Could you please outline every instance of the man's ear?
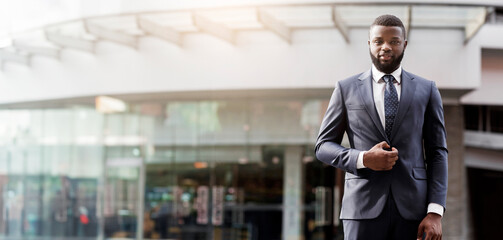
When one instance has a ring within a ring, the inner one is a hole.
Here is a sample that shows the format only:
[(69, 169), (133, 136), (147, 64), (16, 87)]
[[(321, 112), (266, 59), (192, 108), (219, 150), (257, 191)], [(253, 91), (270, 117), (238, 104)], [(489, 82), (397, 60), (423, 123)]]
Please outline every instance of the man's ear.
[(370, 40), (368, 40), (368, 44), (370, 47)]
[(406, 49), (408, 41), (406, 40), (405, 39), (404, 46), (404, 51)]

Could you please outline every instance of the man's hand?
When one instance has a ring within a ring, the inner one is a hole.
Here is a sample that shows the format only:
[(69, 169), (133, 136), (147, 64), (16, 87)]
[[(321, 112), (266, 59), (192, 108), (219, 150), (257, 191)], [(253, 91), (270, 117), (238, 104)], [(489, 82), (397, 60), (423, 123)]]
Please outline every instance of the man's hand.
[(368, 151), (364, 153), (363, 158), (363, 162), (364, 166), (368, 168), (376, 171), (380, 171), (391, 170), (394, 165), (398, 159), (398, 150), (394, 147), (389, 151), (384, 149), (388, 149), (391, 147), (384, 141), (377, 144)]
[(424, 240), (441, 240), (442, 238), (442, 231), (441, 216), (437, 214), (433, 213), (428, 213), (426, 217), (424, 218), (420, 224), (418, 229), (417, 240), (422, 240), (422, 238), (425, 233), (425, 237)]

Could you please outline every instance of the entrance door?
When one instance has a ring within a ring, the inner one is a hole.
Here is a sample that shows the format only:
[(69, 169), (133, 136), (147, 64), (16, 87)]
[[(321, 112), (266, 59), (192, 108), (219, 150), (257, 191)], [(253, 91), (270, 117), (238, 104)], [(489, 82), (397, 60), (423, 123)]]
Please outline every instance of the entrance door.
[(185, 152), (199, 151), (200, 160), (184, 158), (146, 163), (145, 217), (144, 226), (145, 238), (152, 238), (186, 240), (218, 240), (222, 239), (237, 240), (259, 240), (303, 239), (310, 240), (333, 239), (334, 235), (334, 201), (335, 169), (314, 159), (308, 150), (312, 146), (300, 146), (267, 145), (246, 147), (238, 146), (223, 146), (201, 147), (197, 149), (177, 147), (156, 147), (156, 154), (163, 156), (189, 156)]
[(143, 239), (143, 190), (144, 180), (143, 162), (141, 158), (107, 158), (105, 164), (106, 164), (103, 196), (103, 212), (104, 220), (102, 224), (103, 234), (105, 239), (112, 238), (135, 239)]
[(181, 160), (179, 163), (150, 163), (146, 165), (145, 211), (144, 228), (145, 232), (144, 234), (145, 238), (158, 239), (199, 239), (203, 240), (212, 239), (212, 234), (211, 207), (210, 203), (212, 186), (210, 176), (210, 165), (206, 162), (193, 162)]
[(199, 151), (200, 160), (191, 160), (187, 157), (164, 162), (150, 163), (146, 165), (146, 181), (145, 210), (150, 216), (150, 221), (154, 223), (153, 235), (170, 239), (191, 240), (195, 239), (208, 240), (231, 239), (236, 240), (281, 239), (282, 229), (283, 180), (284, 172), (283, 162), (285, 148), (280, 146), (214, 146), (195, 149), (177, 147), (177, 149), (156, 147), (156, 153), (160, 155), (169, 155), (164, 152), (179, 156), (189, 156), (184, 151)]

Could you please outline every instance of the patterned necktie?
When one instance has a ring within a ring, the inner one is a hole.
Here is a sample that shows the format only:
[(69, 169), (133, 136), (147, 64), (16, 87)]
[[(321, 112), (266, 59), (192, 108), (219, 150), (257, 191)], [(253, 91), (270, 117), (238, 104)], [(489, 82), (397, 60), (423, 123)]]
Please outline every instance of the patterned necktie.
[(386, 85), (384, 97), (385, 119), (385, 131), (388, 138), (389, 139), (391, 138), (391, 134), (392, 128), (397, 111), (399, 103), (398, 99), (398, 95), (393, 83), (395, 79), (392, 75), (385, 75), (384, 74), (383, 79), (386, 83)]

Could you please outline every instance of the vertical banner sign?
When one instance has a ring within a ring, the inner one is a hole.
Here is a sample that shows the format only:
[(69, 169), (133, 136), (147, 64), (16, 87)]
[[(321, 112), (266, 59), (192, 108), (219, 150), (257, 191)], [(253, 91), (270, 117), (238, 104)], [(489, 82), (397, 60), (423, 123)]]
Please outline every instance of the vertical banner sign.
[(212, 221), (213, 225), (218, 226), (223, 224), (223, 213), (224, 193), (224, 187), (222, 186), (216, 186), (211, 190), (213, 190), (212, 195)]
[(197, 189), (197, 202), (196, 200), (197, 208), (197, 223), (200, 224), (208, 224), (208, 196), (209, 190), (208, 186), (199, 186)]
[(316, 201), (315, 210), (315, 226), (324, 226), (325, 224), (325, 218), (326, 208), (324, 198), (325, 200), (325, 187), (319, 186), (315, 188), (315, 203)]
[(111, 183), (107, 183), (105, 187), (104, 195), (105, 199), (104, 206), (104, 215), (108, 217), (111, 216), (113, 216), (115, 213), (115, 207), (116, 209), (115, 202), (116, 202), (115, 191), (114, 185)]
[(327, 187), (320, 186), (315, 189), (316, 195), (315, 193), (316, 198), (315, 213), (315, 225), (318, 226), (325, 226), (330, 225), (330, 224), (332, 220), (332, 194), (331, 189)]
[(175, 210), (175, 215), (177, 218), (182, 217), (183, 217), (183, 208), (181, 198), (182, 192), (183, 194), (183, 189), (180, 187), (177, 186), (173, 187), (174, 200)]

